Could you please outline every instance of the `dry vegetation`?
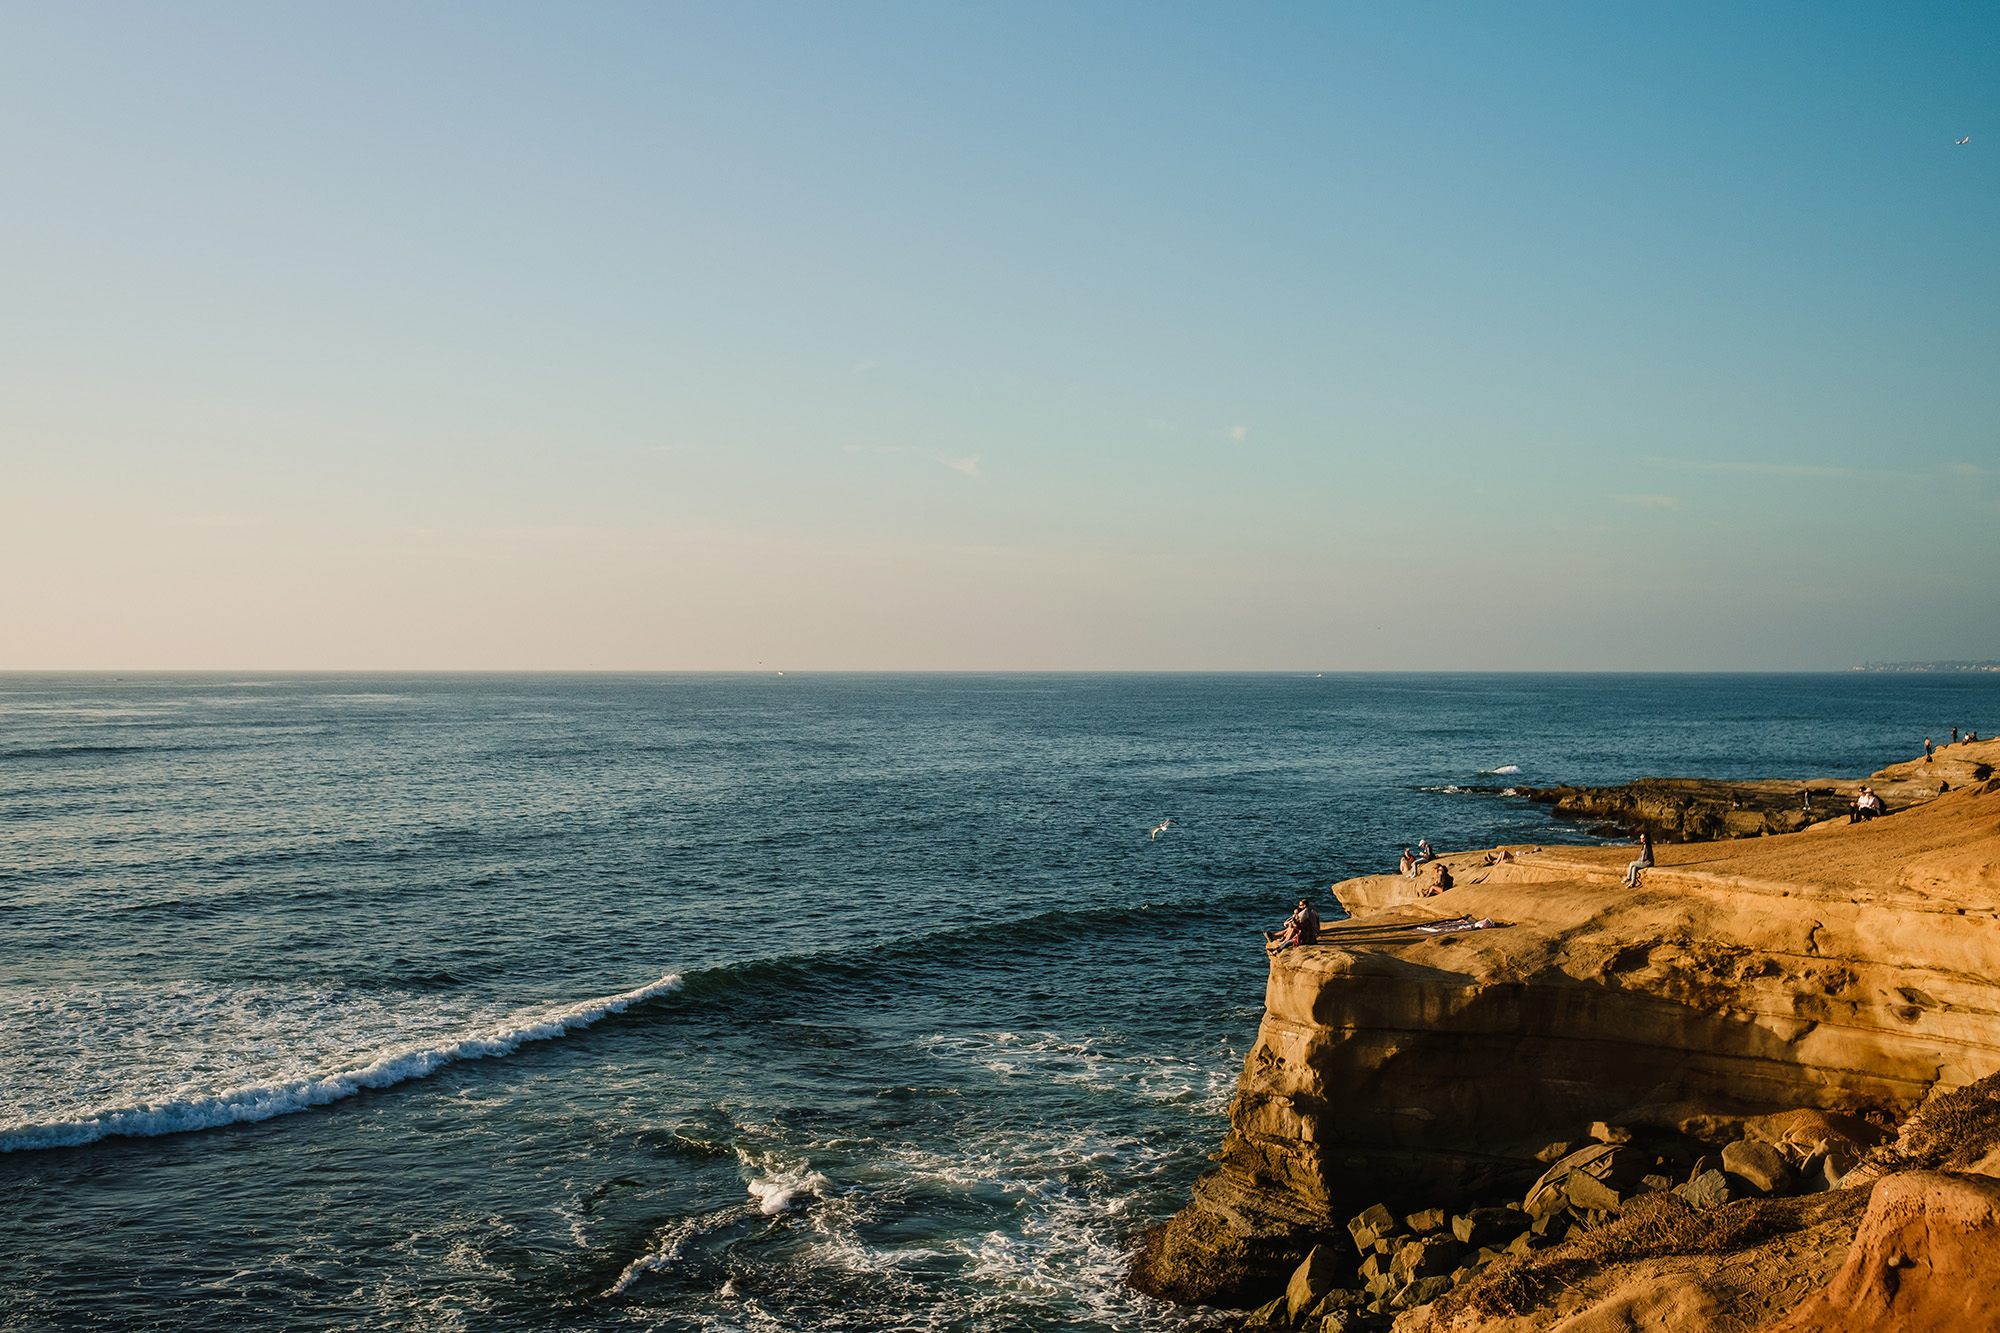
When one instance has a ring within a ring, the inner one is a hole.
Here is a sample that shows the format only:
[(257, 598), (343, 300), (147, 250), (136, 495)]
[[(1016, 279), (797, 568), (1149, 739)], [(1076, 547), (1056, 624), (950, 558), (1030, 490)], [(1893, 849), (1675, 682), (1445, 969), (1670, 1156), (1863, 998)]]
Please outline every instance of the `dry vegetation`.
[(1909, 1127), (1896, 1149), (1895, 1169), (1928, 1169), (1962, 1172), (2000, 1145), (2000, 1072), (1939, 1096), (1926, 1105)]

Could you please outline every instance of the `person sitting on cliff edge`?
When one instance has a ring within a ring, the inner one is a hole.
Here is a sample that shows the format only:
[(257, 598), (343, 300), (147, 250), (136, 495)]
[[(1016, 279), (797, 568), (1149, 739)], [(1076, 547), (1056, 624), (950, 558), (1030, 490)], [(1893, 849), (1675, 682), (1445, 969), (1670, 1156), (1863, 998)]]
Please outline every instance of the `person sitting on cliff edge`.
[(1266, 933), (1267, 952), (1274, 954), (1291, 947), (1316, 944), (1322, 921), (1307, 899), (1300, 898), (1297, 907), (1282, 930), (1276, 934)]
[(1453, 888), (1455, 883), (1447, 864), (1440, 860), (1437, 864), (1433, 881), (1423, 892), (1423, 896), (1435, 896)]
[(1436, 855), (1427, 840), (1420, 839), (1415, 859), (1416, 863), (1420, 865), (1436, 859)]
[(1887, 813), (1886, 809), (1880, 797), (1869, 786), (1863, 785), (1850, 809), (1850, 824), (1871, 820)]
[(1649, 834), (1642, 830), (1638, 836), (1640, 855), (1628, 864), (1624, 882), (1628, 888), (1637, 888), (1640, 870), (1655, 866), (1654, 849)]
[(1415, 878), (1417, 861), (1411, 850), (1407, 847), (1403, 850), (1399, 863), (1399, 874), (1405, 878)]

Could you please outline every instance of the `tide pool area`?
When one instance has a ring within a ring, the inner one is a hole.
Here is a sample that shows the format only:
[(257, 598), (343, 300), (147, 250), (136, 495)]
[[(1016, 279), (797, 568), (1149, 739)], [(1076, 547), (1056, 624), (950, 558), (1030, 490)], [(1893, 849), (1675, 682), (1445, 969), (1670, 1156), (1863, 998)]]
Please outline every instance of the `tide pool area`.
[(1215, 1147), (1261, 1010), (1267, 964), (1256, 935), (1336, 879), (1393, 869), (1400, 847), (1597, 841), (1508, 789), (1683, 775), (1741, 779), (1865, 774), (1955, 727), (2000, 731), (2000, 679), (1974, 673), (1798, 676), (1320, 675), (0, 676), (0, 1325), (30, 1329), (1169, 1329), (1204, 1317), (1132, 1292), (1120, 1281), (1137, 1234), (1178, 1209)]

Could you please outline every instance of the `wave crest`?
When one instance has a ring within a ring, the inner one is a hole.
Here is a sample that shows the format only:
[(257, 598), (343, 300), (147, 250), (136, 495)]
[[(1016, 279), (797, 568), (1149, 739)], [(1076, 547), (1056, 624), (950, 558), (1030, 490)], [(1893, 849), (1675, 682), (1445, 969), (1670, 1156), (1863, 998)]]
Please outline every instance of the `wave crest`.
[(367, 1088), (381, 1088), (424, 1076), (458, 1061), (508, 1055), (523, 1044), (560, 1037), (640, 1002), (681, 988), (681, 976), (672, 973), (646, 986), (537, 1015), (513, 1027), (435, 1045), (392, 1051), (366, 1064), (300, 1080), (242, 1085), (208, 1096), (108, 1110), (71, 1120), (0, 1128), (0, 1152), (78, 1146), (111, 1136), (146, 1137), (254, 1122), (340, 1100)]

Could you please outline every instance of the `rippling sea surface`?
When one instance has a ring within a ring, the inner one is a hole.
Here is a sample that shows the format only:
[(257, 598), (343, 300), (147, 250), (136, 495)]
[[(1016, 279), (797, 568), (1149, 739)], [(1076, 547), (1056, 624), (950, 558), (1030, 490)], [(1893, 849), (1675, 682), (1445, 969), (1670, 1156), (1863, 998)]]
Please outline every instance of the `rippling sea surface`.
[(1176, 1209), (1222, 1133), (1235, 1076), (1260, 1015), (1265, 964), (1256, 933), (1335, 879), (1392, 868), (1400, 846), (1592, 840), (1504, 787), (1680, 774), (1736, 777), (1861, 775), (1961, 726), (2000, 729), (2000, 678), (1853, 674), (1834, 676), (0, 676), (0, 1326), (25, 1329), (1173, 1329), (1194, 1316), (1123, 1289), (1118, 1278), (1137, 1232)]

